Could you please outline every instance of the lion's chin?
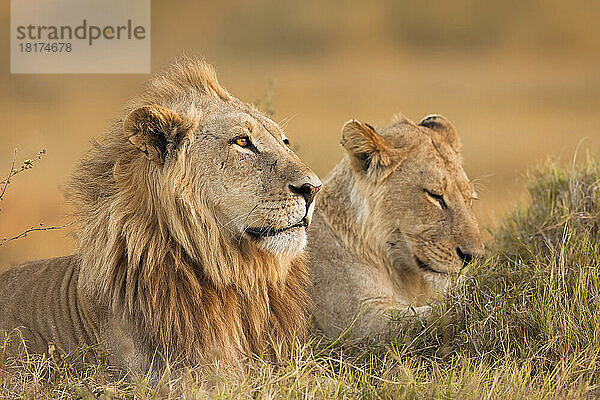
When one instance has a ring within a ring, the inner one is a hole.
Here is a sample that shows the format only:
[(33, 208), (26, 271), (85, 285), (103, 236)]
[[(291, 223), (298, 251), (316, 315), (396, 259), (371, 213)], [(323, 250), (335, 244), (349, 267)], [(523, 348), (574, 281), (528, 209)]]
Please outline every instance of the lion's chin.
[(299, 226), (284, 231), (271, 236), (256, 238), (253, 240), (257, 246), (270, 253), (280, 257), (287, 257), (292, 258), (301, 254), (305, 249), (307, 242), (306, 228), (303, 226)]

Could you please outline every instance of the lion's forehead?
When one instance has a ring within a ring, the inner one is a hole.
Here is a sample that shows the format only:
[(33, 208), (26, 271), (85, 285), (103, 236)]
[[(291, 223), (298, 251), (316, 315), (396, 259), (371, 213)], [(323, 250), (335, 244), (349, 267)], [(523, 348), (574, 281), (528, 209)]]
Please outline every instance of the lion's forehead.
[(220, 112), (210, 113), (204, 118), (200, 126), (207, 127), (213, 126), (224, 131), (236, 130), (247, 131), (251, 128), (258, 128), (258, 132), (253, 133), (258, 134), (259, 132), (268, 134), (280, 141), (283, 137), (283, 133), (279, 125), (250, 106), (245, 105), (236, 105)]
[(279, 125), (269, 118), (262, 114), (256, 110), (249, 107), (249, 108), (245, 110), (245, 114), (253, 120), (269, 134), (275, 138), (279, 140), (283, 138), (283, 133)]

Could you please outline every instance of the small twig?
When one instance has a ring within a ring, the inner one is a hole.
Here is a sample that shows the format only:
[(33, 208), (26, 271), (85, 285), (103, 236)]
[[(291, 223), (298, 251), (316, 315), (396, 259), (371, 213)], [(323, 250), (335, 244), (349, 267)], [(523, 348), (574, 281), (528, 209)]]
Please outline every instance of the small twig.
[(45, 153), (46, 153), (46, 149), (41, 150), (34, 159), (28, 159), (24, 160), (22, 165), (17, 169), (15, 167), (16, 157), (17, 153), (17, 149), (15, 148), (12, 162), (10, 170), (8, 175), (6, 179), (0, 182), (0, 185), (3, 185), (0, 194), (0, 201), (3, 201), (8, 186), (11, 182), (11, 179), (16, 175), (26, 170), (31, 169), (34, 165), (36, 161), (40, 160)]
[(10, 183), (10, 178), (26, 170), (33, 168), (35, 162), (39, 160), (46, 154), (46, 150), (42, 149), (33, 159), (28, 159), (24, 160), (22, 165), (17, 169), (14, 168), (14, 164), (15, 162), (17, 149), (15, 149), (15, 154), (13, 160), (11, 171), (8, 178), (4, 181), (0, 182), (0, 184), (6, 184)]
[(16, 157), (17, 149), (15, 148), (12, 162), (10, 170), (8, 176), (5, 181), (1, 182), (0, 184), (4, 184), (2, 190), (0, 194), (0, 201), (2, 201), (11, 178), (14, 174), (15, 169), (14, 168), (15, 163), (16, 161)]
[(22, 238), (27, 237), (29, 233), (39, 231), (45, 231), (56, 230), (64, 228), (72, 225), (76, 222), (74, 221), (67, 224), (59, 226), (55, 226), (43, 227), (43, 225), (41, 222), (39, 227), (32, 227), (15, 236), (8, 238), (3, 238), (0, 242), (0, 247), (8, 242)]
[(269, 79), (268, 84), (267, 92), (265, 94), (261, 99), (257, 99), (254, 104), (258, 109), (264, 113), (271, 119), (275, 114), (274, 100), (275, 94), (275, 83), (273, 79)]

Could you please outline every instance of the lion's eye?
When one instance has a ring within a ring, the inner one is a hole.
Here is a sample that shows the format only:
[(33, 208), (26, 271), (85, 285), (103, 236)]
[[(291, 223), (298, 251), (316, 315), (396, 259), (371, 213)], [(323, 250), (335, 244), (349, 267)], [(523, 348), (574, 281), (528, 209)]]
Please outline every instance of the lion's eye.
[(289, 139), (285, 138), (284, 137), (283, 142), (285, 145), (289, 146), (290, 143)]
[(433, 199), (438, 202), (438, 203), (442, 209), (446, 209), (447, 207), (447, 205), (442, 195), (431, 192), (426, 189), (425, 188), (425, 193)]
[(248, 147), (250, 143), (250, 141), (248, 137), (242, 137), (235, 139), (235, 144), (243, 148)]
[(254, 145), (249, 137), (244, 135), (245, 136), (239, 136), (230, 140), (230, 143), (238, 146), (242, 148), (250, 150), (255, 153), (258, 153), (258, 150)]

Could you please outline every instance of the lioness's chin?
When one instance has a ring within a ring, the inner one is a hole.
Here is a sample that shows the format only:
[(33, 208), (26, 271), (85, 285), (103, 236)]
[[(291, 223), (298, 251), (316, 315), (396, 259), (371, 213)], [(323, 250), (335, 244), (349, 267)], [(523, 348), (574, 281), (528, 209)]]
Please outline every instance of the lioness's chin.
[(422, 278), (428, 285), (431, 291), (432, 299), (440, 298), (447, 292), (451, 279), (451, 275), (448, 271), (448, 266), (444, 265), (437, 265), (428, 260), (430, 262), (427, 262), (415, 256), (415, 266), (421, 273)]
[(451, 277), (446, 274), (424, 274), (423, 278), (429, 287), (431, 292), (431, 299), (439, 300), (447, 293), (450, 286), (451, 281)]
[(284, 231), (271, 236), (256, 238), (253, 239), (257, 246), (268, 252), (278, 256), (294, 257), (301, 254), (305, 249), (307, 242), (306, 228), (303, 226), (299, 226)]

